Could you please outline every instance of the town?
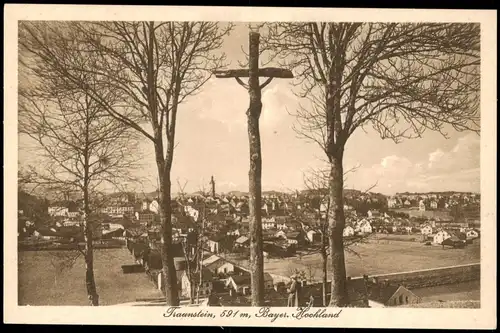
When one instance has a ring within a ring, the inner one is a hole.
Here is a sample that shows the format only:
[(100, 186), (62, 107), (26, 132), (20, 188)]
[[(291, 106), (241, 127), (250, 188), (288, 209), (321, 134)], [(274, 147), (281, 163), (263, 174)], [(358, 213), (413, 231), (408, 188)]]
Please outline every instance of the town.
[[(248, 268), (249, 246), (248, 196), (244, 193), (217, 194), (215, 181), (212, 176), (211, 191), (189, 195), (182, 193), (172, 200), (172, 225), (178, 285), (183, 305), (208, 300), (210, 295), (217, 295), (218, 303), (228, 305), (249, 305), (250, 275)], [(480, 237), (479, 207), (480, 195), (475, 193), (443, 193), (399, 194), (392, 196), (348, 190), (345, 198), (346, 226), (343, 233), (345, 241), (353, 245), (384, 241), (406, 244), (419, 244), (424, 252), (426, 246), (462, 249), (476, 245)], [(286, 306), (287, 290), (292, 274), (301, 276), (303, 303), (321, 307), (322, 288), (318, 278), (311, 276), (311, 266), (306, 263), (291, 270), (286, 262), (298, 256), (315, 255), (321, 247), (327, 200), (305, 191), (292, 193), (264, 192), (261, 210), (265, 261), (279, 268), (265, 272), (266, 303), (275, 306)], [(105, 204), (93, 219), (95, 249), (128, 249), (131, 261), (122, 265), (123, 274), (146, 274), (153, 290), (163, 291), (162, 264), (159, 245), (161, 239), (157, 192), (147, 194), (127, 193), (115, 193), (107, 195)], [(67, 250), (84, 241), (81, 214), (81, 199), (49, 202), (25, 195), (26, 202), (19, 201), (19, 250)], [(351, 293), (360, 306), (386, 306), (419, 303), (421, 298), (406, 287), (383, 280), (363, 274), (361, 277), (350, 277)], [(371, 285), (369, 293), (364, 292), (367, 282)], [(478, 280), (478, 275), (472, 274), (468, 280)]]

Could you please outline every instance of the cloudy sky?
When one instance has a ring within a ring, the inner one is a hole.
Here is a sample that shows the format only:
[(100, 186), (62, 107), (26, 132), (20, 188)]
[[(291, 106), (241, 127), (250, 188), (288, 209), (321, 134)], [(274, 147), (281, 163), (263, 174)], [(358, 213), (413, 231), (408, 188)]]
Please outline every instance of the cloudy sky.
[[(409, 140), (396, 144), (389, 140), (381, 140), (376, 133), (359, 129), (349, 140), (346, 148), (344, 168), (359, 166), (356, 172), (349, 175), (346, 187), (363, 190), (377, 183), (373, 191), (389, 194), (406, 191), (440, 191), (444, 190), (479, 191), (479, 157), (480, 137), (473, 133), (459, 133), (449, 130), (449, 140), (437, 133), (427, 132), (422, 139)], [(211, 175), (215, 176), (218, 192), (237, 190), (246, 191), (248, 187), (248, 142), (245, 111), (248, 105), (248, 93), (233, 80), (212, 78), (204, 87), (201, 93), (182, 106), (178, 114), (177, 142), (172, 172), (173, 192), (177, 192), (176, 178), (182, 183), (187, 182), (186, 191), (193, 192), (208, 184)], [(263, 190), (286, 190), (303, 188), (303, 173), (310, 169), (322, 166), (323, 153), (316, 145), (299, 138), (293, 130), (294, 117), (288, 113), (297, 108), (297, 98), (293, 95), (289, 81), (276, 79), (264, 89), (262, 97), (263, 107), (261, 118), (261, 131), (263, 166)], [(241, 25), (226, 39), (223, 50), (227, 55), (232, 67), (237, 67), (244, 58), (241, 48), (248, 49), (248, 29)], [(144, 142), (142, 147), (145, 158), (140, 174), (145, 178), (143, 189), (149, 191), (155, 189), (157, 173), (151, 142)], [(20, 152), (19, 158), (23, 161), (27, 155)]]

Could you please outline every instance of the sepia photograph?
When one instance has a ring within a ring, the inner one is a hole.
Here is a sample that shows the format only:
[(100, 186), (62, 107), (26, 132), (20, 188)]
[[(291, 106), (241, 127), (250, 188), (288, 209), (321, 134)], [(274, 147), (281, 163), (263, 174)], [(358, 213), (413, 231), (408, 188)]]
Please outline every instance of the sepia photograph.
[[(496, 12), (459, 19), (391, 21), (392, 16), (325, 20), (323, 16), (300, 20), (260, 17), (253, 7), (254, 16), (226, 16), (158, 20), (161, 15), (122, 17), (110, 15), (64, 16), (45, 18), (41, 15), (11, 20), (12, 62), (11, 115), (17, 142), (10, 159), (17, 155), (17, 165), (8, 169), (12, 183), (9, 221), (12, 233), (4, 232), (16, 259), (9, 255), (9, 287), (15, 295), (13, 307), (34, 310), (45, 307), (100, 307), (117, 313), (146, 310), (144, 306), (160, 307), (150, 317), (181, 317), (184, 310), (211, 318), (212, 312), (249, 322), (267, 319), (263, 326), (279, 323), (278, 307), (286, 318), (332, 322), (333, 318), (356, 321), (349, 311), (384, 311), (403, 310), (418, 323), (416, 309), (487, 310), (496, 306), (495, 298), (483, 299), (485, 287), (494, 293), (496, 265), (494, 170), (483, 167), (495, 167), (496, 145), (494, 74), (489, 74), (489, 100), (484, 100), (485, 49), (497, 44), (485, 44), (481, 19), (490, 18), (489, 37), (496, 18)], [(485, 139), (495, 147), (484, 150)]]

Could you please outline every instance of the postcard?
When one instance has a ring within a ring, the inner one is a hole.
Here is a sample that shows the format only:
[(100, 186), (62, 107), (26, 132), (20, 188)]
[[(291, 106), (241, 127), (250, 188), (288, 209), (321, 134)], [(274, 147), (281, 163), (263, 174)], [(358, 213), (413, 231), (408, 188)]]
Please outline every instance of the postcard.
[(7, 323), (153, 325), (496, 329), (496, 11), (377, 9), (41, 5), (9, 5), (5, 6), (4, 140), (4, 316)]

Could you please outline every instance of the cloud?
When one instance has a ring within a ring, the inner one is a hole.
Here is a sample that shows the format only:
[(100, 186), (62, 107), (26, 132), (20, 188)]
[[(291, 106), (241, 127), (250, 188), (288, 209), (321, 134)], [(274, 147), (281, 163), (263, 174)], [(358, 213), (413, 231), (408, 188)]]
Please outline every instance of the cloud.
[(350, 184), (361, 190), (377, 183), (376, 191), (387, 193), (410, 191), (435, 191), (444, 190), (479, 191), (480, 162), (479, 158), (480, 148), (480, 138), (473, 133), (459, 138), (455, 146), (448, 150), (437, 149), (428, 153), (427, 159), (413, 162), (410, 157), (389, 155), (382, 158), (380, 162), (369, 167), (358, 170), (354, 176), (349, 177)]
[(429, 154), (429, 160), (428, 167), (431, 168), (432, 168), (433, 164), (440, 161), (445, 155), (445, 154), (441, 149), (437, 149), (437, 150)]
[(444, 173), (448, 173), (451, 171), (465, 170), (479, 168), (480, 164), (480, 138), (475, 134), (469, 134), (459, 138), (456, 145), (449, 151), (445, 152), (439, 150), (439, 149), (434, 152), (429, 154), (429, 168), (431, 173), (435, 174)]
[(271, 87), (265, 88), (262, 97), (263, 106), (261, 116), (261, 125), (265, 127), (276, 127), (282, 120), (288, 116), (288, 109), (295, 107), (296, 98), (287, 84), (282, 82), (278, 82)]

